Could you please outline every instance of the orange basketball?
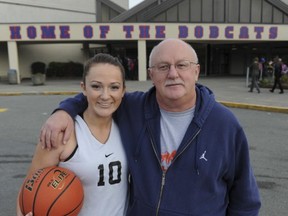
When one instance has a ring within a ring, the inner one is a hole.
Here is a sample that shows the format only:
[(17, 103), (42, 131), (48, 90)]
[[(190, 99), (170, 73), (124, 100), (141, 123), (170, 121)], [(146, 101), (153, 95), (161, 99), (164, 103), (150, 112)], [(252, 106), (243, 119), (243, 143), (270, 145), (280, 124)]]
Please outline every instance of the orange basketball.
[(83, 187), (79, 178), (71, 171), (61, 167), (53, 166), (47, 168), (41, 169), (37, 171), (32, 175), (27, 177), (21, 188), (19, 196), (19, 202), (21, 210), (24, 215), (32, 211), (33, 216), (58, 216), (63, 215), (76, 216), (79, 212), (83, 204), (84, 196)]

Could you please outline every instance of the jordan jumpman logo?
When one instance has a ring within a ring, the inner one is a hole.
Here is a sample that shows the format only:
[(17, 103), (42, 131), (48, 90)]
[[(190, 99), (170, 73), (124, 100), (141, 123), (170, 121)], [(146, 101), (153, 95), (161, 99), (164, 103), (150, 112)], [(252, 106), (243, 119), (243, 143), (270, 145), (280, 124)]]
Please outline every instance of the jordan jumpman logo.
[(199, 159), (201, 160), (202, 159), (206, 160), (204, 161), (208, 161), (205, 157), (206, 151), (204, 151), (204, 152)]

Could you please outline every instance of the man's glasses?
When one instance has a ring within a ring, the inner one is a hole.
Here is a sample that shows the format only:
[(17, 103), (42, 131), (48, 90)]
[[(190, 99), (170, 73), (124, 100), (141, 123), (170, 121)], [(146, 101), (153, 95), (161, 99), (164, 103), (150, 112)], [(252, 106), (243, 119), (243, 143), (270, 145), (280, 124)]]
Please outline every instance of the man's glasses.
[(156, 69), (156, 71), (160, 72), (165, 73), (169, 72), (172, 65), (173, 65), (178, 72), (181, 72), (189, 70), (191, 68), (191, 64), (198, 65), (198, 63), (193, 62), (186, 60), (182, 60), (184, 61), (179, 61), (179, 62), (175, 64), (161, 63), (155, 65), (150, 67), (150, 69)]

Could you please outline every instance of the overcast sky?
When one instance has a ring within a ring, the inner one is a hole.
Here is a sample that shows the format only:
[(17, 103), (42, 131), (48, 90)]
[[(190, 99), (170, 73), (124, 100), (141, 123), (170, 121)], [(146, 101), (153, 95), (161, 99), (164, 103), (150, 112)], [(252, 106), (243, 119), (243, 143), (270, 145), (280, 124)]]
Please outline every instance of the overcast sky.
[(143, 1), (144, 0), (129, 0), (129, 8), (131, 8)]

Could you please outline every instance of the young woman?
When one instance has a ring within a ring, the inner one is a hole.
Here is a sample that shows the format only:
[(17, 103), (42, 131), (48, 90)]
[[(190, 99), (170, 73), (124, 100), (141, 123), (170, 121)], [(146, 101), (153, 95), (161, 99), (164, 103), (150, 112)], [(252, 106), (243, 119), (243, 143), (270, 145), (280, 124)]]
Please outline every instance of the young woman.
[[(87, 61), (84, 67), (83, 79), (81, 83), (83, 94), (87, 97), (88, 107), (84, 112), (76, 117), (75, 122), (75, 128), (66, 145), (61, 145), (56, 149), (48, 151), (41, 148), (40, 144), (37, 145), (36, 149), (28, 175), (34, 172), (38, 169), (54, 165), (58, 165), (73, 170), (81, 180), (84, 187), (84, 203), (79, 215), (90, 216), (105, 215), (114, 216), (125, 215), (126, 211), (126, 204), (128, 193), (128, 171), (126, 158), (117, 126), (113, 120), (112, 115), (118, 108), (125, 93), (125, 73), (122, 65), (117, 59), (107, 54), (98, 54)], [(20, 208), (17, 205), (17, 215), (22, 215)], [(63, 139), (60, 135), (59, 142)]]

